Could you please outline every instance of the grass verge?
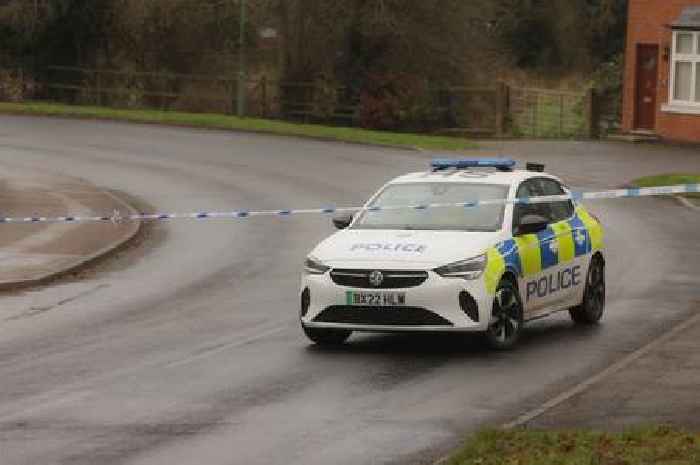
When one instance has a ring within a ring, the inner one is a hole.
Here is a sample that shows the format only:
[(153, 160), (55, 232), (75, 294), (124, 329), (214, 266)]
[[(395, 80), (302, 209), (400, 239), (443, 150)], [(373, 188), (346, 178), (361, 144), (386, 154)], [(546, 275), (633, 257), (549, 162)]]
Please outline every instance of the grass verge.
[[(637, 187), (648, 187), (665, 186), (687, 184), (700, 184), (700, 174), (661, 174), (663, 175), (658, 175), (639, 178), (632, 181), (632, 184)], [(700, 193), (689, 193), (682, 196), (692, 199), (695, 204), (700, 204)]]
[(694, 434), (664, 426), (656, 426), (636, 429), (620, 433), (609, 433), (586, 431), (547, 432), (522, 430), (504, 431), (493, 430), (479, 433), (474, 437), (455, 455), (446, 463), (451, 465), (632, 465), (666, 464), (671, 465), (694, 465), (700, 463), (700, 434)]
[(452, 151), (472, 149), (477, 146), (468, 140), (460, 138), (389, 132), (342, 127), (336, 127), (311, 124), (300, 124), (267, 119), (245, 118), (219, 114), (206, 114), (151, 110), (131, 110), (37, 102), (30, 103), (0, 103), (0, 113), (116, 120), (143, 123), (152, 123), (203, 128), (223, 129), (280, 135), (303, 137), (333, 141), (434, 150)]

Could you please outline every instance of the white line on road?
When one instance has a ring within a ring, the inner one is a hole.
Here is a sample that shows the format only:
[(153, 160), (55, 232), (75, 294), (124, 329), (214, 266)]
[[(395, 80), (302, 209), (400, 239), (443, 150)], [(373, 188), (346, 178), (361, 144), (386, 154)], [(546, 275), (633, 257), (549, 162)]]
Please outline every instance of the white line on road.
[(700, 206), (694, 204), (693, 202), (686, 198), (682, 196), (676, 196), (676, 197), (681, 204), (688, 208), (693, 210), (700, 211)]
[(165, 365), (165, 368), (170, 368), (185, 365), (213, 355), (215, 355), (228, 350), (255, 342), (261, 339), (280, 333), (289, 328), (289, 325), (280, 325), (246, 338), (239, 339), (230, 343), (224, 344), (211, 349), (206, 350), (198, 354)]
[(581, 382), (575, 386), (551, 399), (540, 406), (521, 415), (512, 421), (502, 425), (502, 429), (512, 429), (524, 425), (564, 402), (585, 391), (589, 388), (632, 364), (639, 359), (693, 325), (700, 322), (700, 314), (698, 314), (679, 324), (666, 333), (657, 338), (639, 349), (631, 353), (607, 368), (593, 376)]
[[(617, 362), (600, 372), (590, 377), (571, 388), (549, 400), (537, 407), (519, 416), (515, 419), (501, 426), (502, 429), (508, 430), (523, 426), (570, 399), (584, 392), (593, 386), (632, 364), (641, 358), (692, 326), (700, 322), (700, 313), (677, 325), (667, 332), (640, 348), (629, 354)], [(433, 465), (445, 465), (452, 456), (452, 452), (436, 460)]]

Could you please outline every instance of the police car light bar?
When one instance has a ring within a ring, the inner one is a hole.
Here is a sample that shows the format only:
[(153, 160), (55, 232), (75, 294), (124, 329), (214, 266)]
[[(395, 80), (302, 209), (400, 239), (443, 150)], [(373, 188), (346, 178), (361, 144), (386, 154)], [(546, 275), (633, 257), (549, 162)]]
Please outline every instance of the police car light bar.
[(440, 171), (450, 169), (485, 168), (495, 168), (501, 171), (512, 171), (516, 164), (514, 160), (510, 159), (494, 158), (480, 158), (476, 159), (436, 159), (431, 162), (432, 171)]

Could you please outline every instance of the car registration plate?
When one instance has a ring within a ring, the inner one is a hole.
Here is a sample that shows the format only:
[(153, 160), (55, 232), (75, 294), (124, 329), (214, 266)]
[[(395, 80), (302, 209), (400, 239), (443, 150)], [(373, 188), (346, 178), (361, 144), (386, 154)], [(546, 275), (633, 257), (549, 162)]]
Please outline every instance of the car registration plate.
[(346, 304), (352, 306), (360, 306), (387, 307), (404, 306), (406, 303), (406, 297), (405, 293), (391, 292), (364, 292), (348, 291), (346, 294)]

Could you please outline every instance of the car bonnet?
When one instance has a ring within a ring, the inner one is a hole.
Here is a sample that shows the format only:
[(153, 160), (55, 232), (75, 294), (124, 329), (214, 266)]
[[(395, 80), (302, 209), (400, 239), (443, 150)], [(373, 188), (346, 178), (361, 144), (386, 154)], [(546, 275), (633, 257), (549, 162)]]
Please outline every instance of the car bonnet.
[(474, 257), (486, 252), (487, 249), (503, 239), (502, 232), (425, 231), (380, 230), (345, 230), (332, 235), (321, 243), (311, 252), (312, 256), (330, 266), (337, 267), (389, 267), (394, 269), (431, 268)]

